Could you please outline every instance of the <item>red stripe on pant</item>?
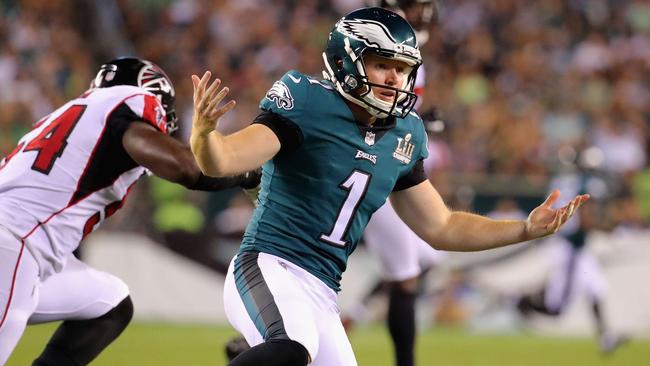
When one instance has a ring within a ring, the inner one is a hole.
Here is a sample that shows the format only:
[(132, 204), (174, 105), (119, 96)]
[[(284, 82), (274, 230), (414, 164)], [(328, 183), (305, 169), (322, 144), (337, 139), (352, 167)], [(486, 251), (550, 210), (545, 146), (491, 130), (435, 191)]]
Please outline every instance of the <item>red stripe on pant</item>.
[(24, 247), (24, 242), (25, 241), (21, 240), (21, 247), (16, 263), (15, 267), (8, 299), (2, 317), (2, 319), (0, 319), (0, 329), (2, 326), (7, 316), (9, 310), (13, 295), (17, 274), (19, 264), (23, 253)]

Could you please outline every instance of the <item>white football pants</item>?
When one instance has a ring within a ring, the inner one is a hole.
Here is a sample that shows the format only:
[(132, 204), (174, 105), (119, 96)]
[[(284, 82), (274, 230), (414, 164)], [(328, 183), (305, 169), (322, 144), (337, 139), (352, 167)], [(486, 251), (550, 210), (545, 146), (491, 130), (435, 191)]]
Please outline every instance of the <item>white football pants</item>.
[(224, 285), (224, 304), (229, 323), (245, 337), (250, 346), (254, 346), (272, 338), (294, 340), (304, 346), (312, 359), (311, 366), (357, 366), (352, 348), (341, 322), (337, 302), (337, 294), (320, 280), (300, 267), (288, 261), (267, 253), (241, 253), (231, 261)]
[(130, 293), (126, 284), (115, 276), (93, 269), (70, 254), (66, 265), (62, 271), (51, 276), (45, 282), (40, 282), (38, 265), (27, 248), (23, 245), (22, 240), (0, 225), (0, 365), (4, 365), (22, 335), (27, 324), (39, 323), (62, 320), (76, 320), (93, 319), (103, 315), (116, 306)]

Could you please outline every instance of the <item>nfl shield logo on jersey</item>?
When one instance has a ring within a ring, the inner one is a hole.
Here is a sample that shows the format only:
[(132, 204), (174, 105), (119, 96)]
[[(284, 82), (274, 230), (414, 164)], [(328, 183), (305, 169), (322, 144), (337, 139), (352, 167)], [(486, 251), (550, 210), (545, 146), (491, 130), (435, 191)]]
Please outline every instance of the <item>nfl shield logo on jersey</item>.
[(366, 131), (365, 140), (364, 140), (367, 145), (371, 146), (375, 144), (375, 133), (368, 131)]
[(409, 133), (403, 138), (397, 138), (397, 146), (393, 154), (393, 157), (404, 164), (410, 164), (415, 145), (409, 142), (413, 136)]

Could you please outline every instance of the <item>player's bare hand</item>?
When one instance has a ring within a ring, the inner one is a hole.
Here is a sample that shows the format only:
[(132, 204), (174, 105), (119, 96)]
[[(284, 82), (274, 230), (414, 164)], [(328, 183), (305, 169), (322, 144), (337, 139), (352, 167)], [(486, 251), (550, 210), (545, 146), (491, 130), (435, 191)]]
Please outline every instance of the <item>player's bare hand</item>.
[(560, 191), (555, 189), (544, 202), (530, 213), (526, 222), (526, 235), (528, 239), (533, 239), (538, 238), (555, 233), (564, 225), (578, 209), (581, 205), (589, 199), (589, 195), (579, 195), (572, 199), (566, 206), (559, 208), (553, 208), (552, 205), (556, 202), (560, 195)]
[(228, 87), (221, 88), (221, 80), (217, 78), (210, 83), (211, 75), (211, 71), (206, 71), (200, 79), (197, 75), (192, 75), (192, 79), (194, 91), (193, 97), (194, 105), (194, 113), (192, 123), (192, 135), (205, 136), (214, 130), (217, 126), (220, 118), (234, 107), (236, 102), (231, 100), (224, 104), (221, 104), (229, 91)]

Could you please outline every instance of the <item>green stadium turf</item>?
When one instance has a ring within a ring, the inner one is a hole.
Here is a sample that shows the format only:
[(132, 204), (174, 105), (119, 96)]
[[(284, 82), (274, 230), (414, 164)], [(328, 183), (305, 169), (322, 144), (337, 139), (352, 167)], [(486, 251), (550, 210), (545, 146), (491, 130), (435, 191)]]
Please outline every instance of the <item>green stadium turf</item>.
[[(418, 365), (423, 366), (620, 366), (650, 366), (650, 340), (636, 340), (625, 345), (612, 355), (604, 356), (599, 353), (594, 340), (590, 338), (553, 338), (524, 335), (475, 335), (465, 332), (442, 329), (434, 329), (422, 333), (418, 340)], [(121, 337), (91, 364), (98, 366), (115, 366), (130, 365), (145, 366), (226, 365), (222, 345), (236, 333), (228, 327), (135, 323), (130, 326)], [(359, 365), (392, 366), (391, 348), (385, 329), (379, 326), (354, 329), (351, 338)], [(44, 346), (55, 326), (51, 324), (29, 327), (6, 366), (28, 366)]]

